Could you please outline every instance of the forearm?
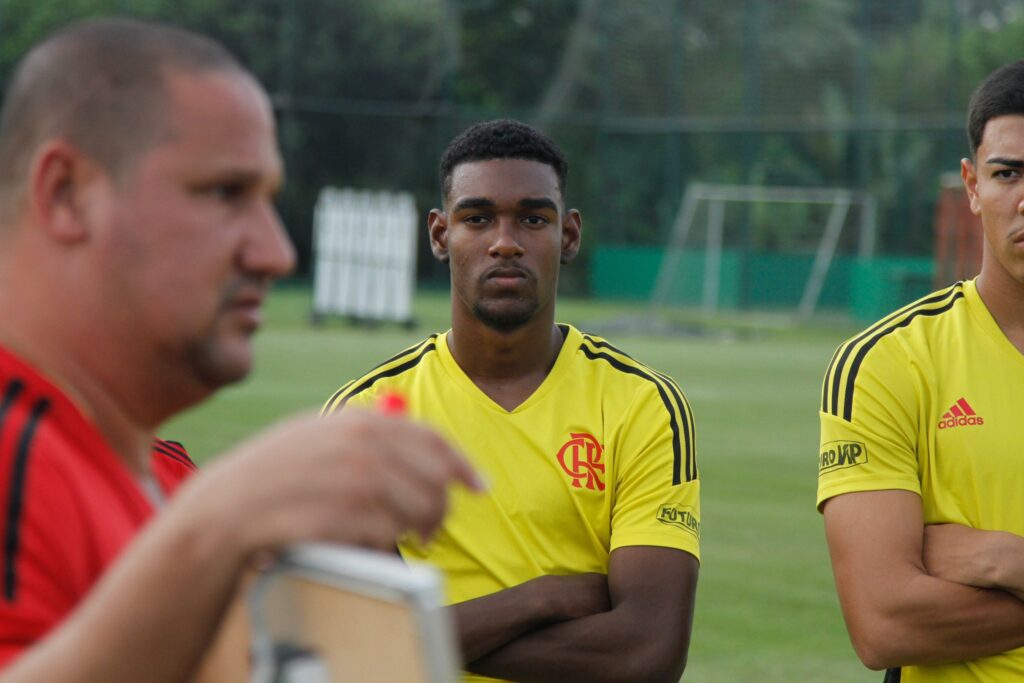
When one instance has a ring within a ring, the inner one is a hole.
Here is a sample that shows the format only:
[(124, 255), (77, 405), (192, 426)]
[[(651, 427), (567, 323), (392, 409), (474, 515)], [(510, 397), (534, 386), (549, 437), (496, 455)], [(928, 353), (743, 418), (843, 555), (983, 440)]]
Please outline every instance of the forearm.
[[(314, 540), (381, 549), (392, 548), (399, 533), (414, 531), (426, 537), (436, 529), (444, 515), (447, 486), (457, 481), (478, 490), (480, 483), (464, 460), (435, 433), (401, 419), (356, 412), (321, 419), (304, 415), (282, 422), (224, 455), (182, 487), (149, 528), (140, 534), (68, 619), (0, 676), (0, 683), (86, 682), (125, 683), (144, 680), (150, 683), (191, 682), (237, 589), (243, 570), (250, 560), (299, 542)], [(282, 454), (288, 455), (287, 467), (281, 467)]]
[(1008, 591), (1020, 600), (1024, 600), (1024, 537), (1007, 532), (991, 531), (993, 551), (988, 555), (990, 570), (988, 586)]
[(888, 584), (887, 595), (840, 595), (854, 647), (863, 662), (872, 669), (900, 666), (969, 660), (996, 654), (1024, 645), (1024, 603), (1005, 592), (971, 587), (930, 576), (921, 571), (902, 581)]
[(528, 683), (584, 681), (590, 683), (629, 681), (633, 683), (676, 683), (683, 672), (690, 638), (699, 566), (696, 558), (687, 552), (671, 548), (647, 546), (620, 547), (610, 554), (607, 584), (610, 607), (578, 615), (563, 622), (536, 629), (468, 665), (471, 672)]
[(685, 663), (690, 631), (689, 616), (681, 614), (686, 620), (685, 637), (677, 642), (666, 642), (659, 634), (641, 626), (622, 607), (608, 612), (548, 626), (533, 631), (467, 665), (468, 669), (475, 673), (527, 683), (570, 683), (575, 681), (593, 683), (629, 681), (633, 683), (676, 683), (681, 676)]
[(504, 590), (454, 605), (452, 609), (459, 635), (464, 661), (474, 661), (537, 627), (555, 622), (570, 620), (604, 612), (610, 609), (607, 578), (604, 574), (584, 573), (575, 575), (550, 575), (540, 576)]
[(125, 683), (143, 680), (153, 683), (177, 683), (191, 679), (211, 641), (234, 592), (243, 565), (241, 553), (233, 552), (233, 543), (194, 514), (169, 514), (153, 523), (110, 569), (71, 617), (0, 676), (2, 683), (36, 683), (45, 681)]
[(995, 588), (1007, 591), (1020, 598), (1024, 595), (1024, 537), (1009, 532), (977, 529), (958, 524), (940, 524), (925, 526), (924, 549), (924, 559), (928, 574), (958, 583), (983, 588)]
[(840, 602), (854, 648), (866, 666), (876, 669), (921, 664), (969, 660), (1000, 653), (1024, 644), (1024, 603), (1005, 592), (974, 587), (933, 575), (928, 571), (926, 534), (920, 496), (908, 491), (884, 490), (843, 494), (829, 500), (823, 508), (826, 534)]
[(528, 582), (503, 591), (454, 605), (451, 608), (458, 633), (463, 660), (469, 662), (478, 659), (540, 625), (550, 622), (555, 617), (544, 610), (545, 604), (532, 600)]

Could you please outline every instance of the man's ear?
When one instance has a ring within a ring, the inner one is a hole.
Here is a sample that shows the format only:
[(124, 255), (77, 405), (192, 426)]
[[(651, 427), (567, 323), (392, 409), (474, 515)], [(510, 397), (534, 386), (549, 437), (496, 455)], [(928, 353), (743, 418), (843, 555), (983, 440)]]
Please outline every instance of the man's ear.
[(582, 227), (582, 218), (580, 212), (575, 209), (571, 209), (567, 211), (562, 224), (561, 247), (561, 256), (560, 260), (562, 264), (569, 264), (574, 260), (578, 253), (580, 246)]
[(978, 199), (977, 180), (977, 171), (972, 161), (967, 158), (961, 158), (961, 175), (965, 189), (969, 199), (971, 212), (975, 215), (980, 215), (980, 204)]
[(105, 180), (107, 176), (102, 169), (73, 145), (63, 140), (52, 140), (43, 144), (32, 158), (28, 181), (28, 204), (35, 223), (56, 240), (68, 243), (82, 242), (88, 238), (90, 226), (90, 199), (97, 182)]
[(431, 210), (428, 216), (428, 233), (430, 241), (432, 253), (441, 263), (448, 263), (450, 258), (448, 247), (447, 220), (444, 210), (435, 208)]

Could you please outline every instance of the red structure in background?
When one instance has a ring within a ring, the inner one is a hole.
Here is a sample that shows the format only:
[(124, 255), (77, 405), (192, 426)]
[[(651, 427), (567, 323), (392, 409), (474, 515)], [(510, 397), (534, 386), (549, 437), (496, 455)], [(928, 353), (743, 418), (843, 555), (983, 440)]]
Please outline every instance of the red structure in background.
[(968, 198), (959, 175), (950, 173), (942, 176), (934, 223), (935, 241), (935, 253), (934, 286), (941, 287), (956, 281), (973, 277), (980, 271), (982, 256), (983, 232), (980, 219), (971, 212)]

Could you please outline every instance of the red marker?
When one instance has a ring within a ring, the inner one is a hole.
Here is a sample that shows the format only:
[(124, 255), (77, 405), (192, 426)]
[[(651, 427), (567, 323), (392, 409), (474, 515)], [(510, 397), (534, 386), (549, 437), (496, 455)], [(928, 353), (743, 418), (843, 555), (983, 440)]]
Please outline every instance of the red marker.
[[(388, 391), (380, 395), (377, 399), (375, 404), (375, 408), (378, 413), (386, 415), (401, 416), (408, 414), (408, 402), (403, 394), (398, 392)], [(486, 490), (489, 486), (478, 472), (476, 483), (470, 485), (470, 490), (477, 492), (481, 492)]]
[(405, 398), (402, 394), (395, 392), (385, 392), (379, 396), (376, 402), (376, 410), (380, 413), (388, 415), (405, 415), (408, 411), (408, 404)]

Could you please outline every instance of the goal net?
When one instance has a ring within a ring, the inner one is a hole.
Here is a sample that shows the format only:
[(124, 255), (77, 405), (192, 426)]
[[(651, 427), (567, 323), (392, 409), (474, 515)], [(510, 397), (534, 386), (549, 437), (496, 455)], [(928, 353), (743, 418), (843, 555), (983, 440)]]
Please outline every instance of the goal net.
[[(794, 312), (800, 320), (811, 316), (817, 308), (838, 248), (865, 258), (874, 252), (876, 207), (872, 195), (847, 188), (807, 188), (693, 183), (687, 187), (675, 220), (652, 293), (651, 301), (653, 310), (688, 302), (692, 305), (697, 288), (699, 306), (709, 314), (723, 308), (757, 308), (757, 302), (770, 302)], [(796, 297), (771, 288), (782, 289), (782, 280), (800, 283)], [(703, 217), (703, 231), (697, 223)], [(775, 277), (766, 271), (775, 268)]]

